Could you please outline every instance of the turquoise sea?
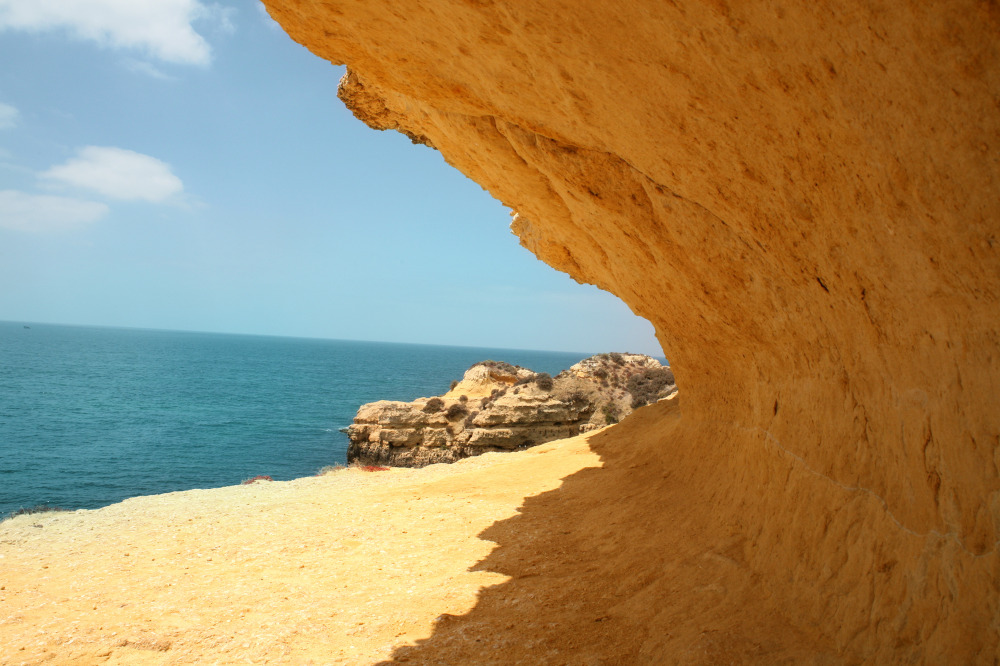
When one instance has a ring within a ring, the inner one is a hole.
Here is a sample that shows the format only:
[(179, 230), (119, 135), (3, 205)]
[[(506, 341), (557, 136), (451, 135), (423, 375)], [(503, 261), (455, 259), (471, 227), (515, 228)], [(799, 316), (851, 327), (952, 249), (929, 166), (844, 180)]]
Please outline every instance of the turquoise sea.
[(338, 430), (350, 423), (360, 404), (381, 399), (408, 400), (442, 393), (474, 363), (491, 358), (554, 374), (587, 356), (572, 353), (454, 347), (0, 322), (0, 518), (21, 507), (50, 504), (66, 509), (97, 508), (132, 496), (237, 484), (258, 474), (284, 480), (315, 474), (323, 466), (346, 462), (347, 437)]

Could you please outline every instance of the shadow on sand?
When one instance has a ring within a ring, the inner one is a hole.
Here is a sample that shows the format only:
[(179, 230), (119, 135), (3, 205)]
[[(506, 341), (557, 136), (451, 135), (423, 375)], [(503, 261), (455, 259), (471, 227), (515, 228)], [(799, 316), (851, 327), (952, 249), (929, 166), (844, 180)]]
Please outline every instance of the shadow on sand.
[(725, 523), (718, 509), (719, 495), (711, 486), (712, 463), (680, 442), (680, 412), (675, 400), (640, 409), (619, 425), (592, 436), (589, 446), (602, 457), (603, 467), (586, 469), (566, 477), (558, 489), (527, 498), (518, 515), (494, 524), (478, 536), (498, 546), (473, 569), (502, 573), (511, 580), (481, 590), (475, 608), (465, 615), (441, 615), (430, 638), (396, 649), (388, 663), (455, 664), (564, 664), (731, 663), (815, 660), (819, 644), (798, 634), (762, 584), (744, 563), (744, 540), (738, 525)]

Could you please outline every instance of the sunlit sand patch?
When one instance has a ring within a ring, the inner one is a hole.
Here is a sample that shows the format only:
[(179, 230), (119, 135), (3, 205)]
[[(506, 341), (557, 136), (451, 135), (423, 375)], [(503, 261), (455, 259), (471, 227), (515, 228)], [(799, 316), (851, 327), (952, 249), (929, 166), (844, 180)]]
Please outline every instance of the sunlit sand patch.
[(475, 605), (479, 590), (508, 580), (502, 574), (470, 570), (495, 547), (478, 535), (492, 524), (515, 514), (525, 497), (555, 489), (566, 475), (601, 463), (582, 436), (515, 453), (491, 454), (449, 465), (371, 473), (349, 468), (319, 477), (133, 498), (99, 510), (18, 516), (0, 525), (0, 663), (170, 663), (221, 662), (367, 663), (390, 657), (393, 648), (429, 637), (438, 617), (465, 614)]

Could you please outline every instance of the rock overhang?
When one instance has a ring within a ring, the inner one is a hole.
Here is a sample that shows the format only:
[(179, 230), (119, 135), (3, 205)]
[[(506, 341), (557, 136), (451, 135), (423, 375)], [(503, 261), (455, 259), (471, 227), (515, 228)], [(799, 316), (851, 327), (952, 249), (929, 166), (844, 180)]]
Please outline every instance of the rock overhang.
[[(1000, 161), (998, 13), (992, 3), (965, 1), (950, 4), (780, 3), (753, 6), (733, 3), (580, 2), (570, 12), (558, 4), (421, 0), (392, 6), (350, 1), (267, 0), (272, 13), (293, 37), (321, 56), (350, 66), (341, 95), (360, 118), (377, 128), (391, 127), (436, 147), (448, 161), (519, 213), (513, 227), (525, 246), (556, 269), (611, 291), (652, 322), (685, 391), (683, 435), (704, 459), (707, 479), (744, 501), (740, 522), (752, 536), (747, 561), (762, 576), (779, 575), (797, 539), (804, 541), (787, 595), (821, 594), (833, 585), (876, 587), (880, 600), (847, 599), (837, 609), (840, 625), (828, 630), (858, 655), (893, 654), (892, 639), (876, 629), (883, 622), (924, 627), (919, 655), (956, 647), (956, 626), (997, 611), (997, 584), (989, 582), (1000, 529), (1000, 412), (995, 408), (1000, 376), (1000, 338), (996, 330), (1000, 291)], [(858, 549), (892, 553), (892, 571), (875, 562), (830, 567)], [(841, 544), (808, 546), (811, 522), (831, 525)], [(997, 646), (996, 626), (974, 644)], [(934, 590), (933, 580), (949, 580), (947, 600)], [(903, 608), (940, 605), (941, 611), (908, 614)], [(814, 498), (811, 508), (793, 505), (798, 492)], [(828, 608), (808, 621), (828, 623)]]

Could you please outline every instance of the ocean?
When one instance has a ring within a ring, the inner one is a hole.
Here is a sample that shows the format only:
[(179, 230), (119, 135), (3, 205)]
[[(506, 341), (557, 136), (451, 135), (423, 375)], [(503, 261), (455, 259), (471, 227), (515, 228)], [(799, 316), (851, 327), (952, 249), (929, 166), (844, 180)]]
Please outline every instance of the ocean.
[(473, 364), (489, 358), (555, 374), (588, 354), (107, 328), (0, 322), (0, 518), (20, 508), (46, 504), (66, 509), (98, 508), (132, 496), (232, 485), (261, 474), (283, 481), (315, 474), (321, 467), (346, 462), (347, 436), (338, 430), (350, 424), (360, 404), (382, 399), (410, 401), (418, 397), (441, 394)]

